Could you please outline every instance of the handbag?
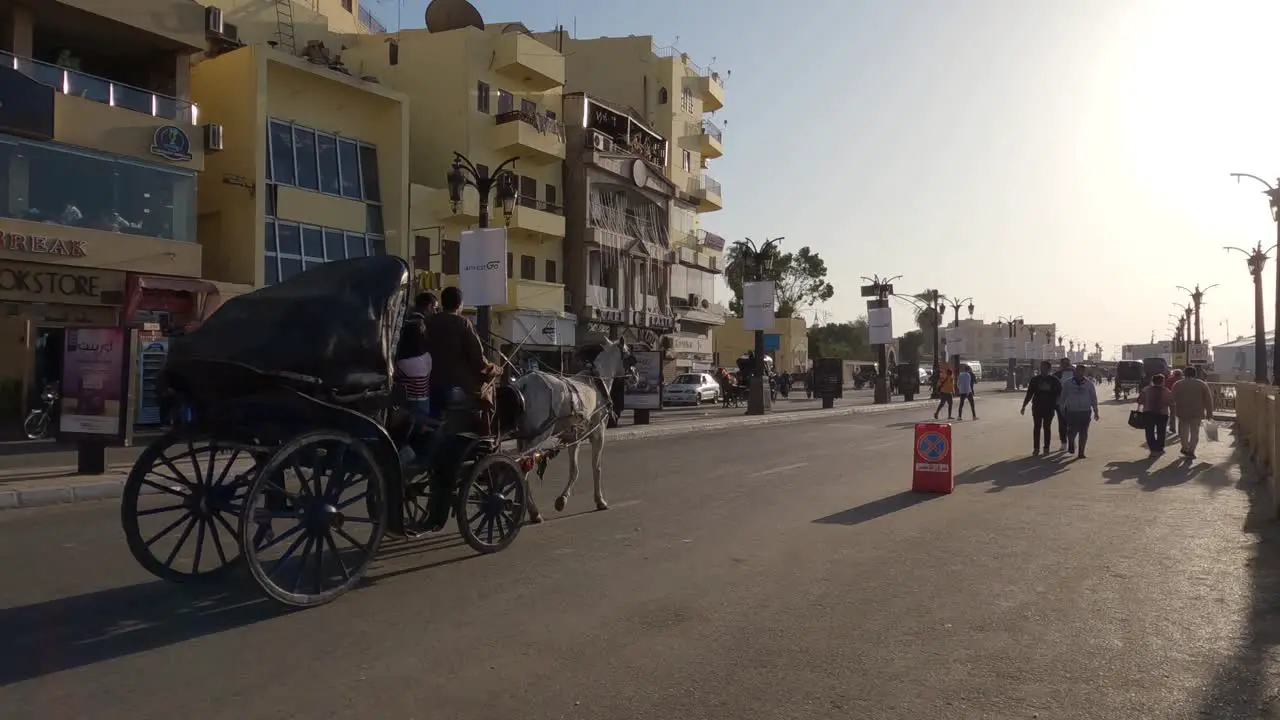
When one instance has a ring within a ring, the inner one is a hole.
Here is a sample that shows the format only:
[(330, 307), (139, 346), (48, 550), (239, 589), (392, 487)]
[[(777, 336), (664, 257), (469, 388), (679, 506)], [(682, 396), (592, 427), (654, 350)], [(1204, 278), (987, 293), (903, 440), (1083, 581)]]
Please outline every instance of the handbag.
[(1145, 429), (1145, 423), (1143, 413), (1137, 410), (1131, 410), (1129, 415), (1128, 424), (1131, 428), (1138, 429)]
[(1210, 420), (1205, 422), (1202, 427), (1203, 427), (1206, 438), (1209, 442), (1217, 442), (1219, 439), (1219, 429), (1218, 424), (1214, 421)]

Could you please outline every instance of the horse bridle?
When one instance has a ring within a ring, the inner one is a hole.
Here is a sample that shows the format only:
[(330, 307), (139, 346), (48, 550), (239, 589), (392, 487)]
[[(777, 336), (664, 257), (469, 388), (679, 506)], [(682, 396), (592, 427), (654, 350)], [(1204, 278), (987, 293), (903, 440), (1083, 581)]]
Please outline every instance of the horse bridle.
[[(629, 377), (629, 375), (615, 376), (607, 378), (600, 375), (594, 359), (584, 361), (585, 366), (590, 372), (590, 376), (605, 400), (604, 405), (610, 419), (615, 420), (619, 419), (619, 413), (614, 410), (613, 399), (610, 385), (612, 381)], [(623, 369), (628, 370), (634, 368), (637, 362), (635, 357), (625, 343), (619, 343), (618, 346), (622, 355)]]

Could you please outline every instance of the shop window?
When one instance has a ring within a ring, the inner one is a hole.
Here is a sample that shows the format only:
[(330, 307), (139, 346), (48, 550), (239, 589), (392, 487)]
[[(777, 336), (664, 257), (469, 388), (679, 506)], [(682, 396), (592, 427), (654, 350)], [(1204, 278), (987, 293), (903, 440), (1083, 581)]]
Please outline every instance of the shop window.
[(536, 272), (536, 258), (532, 256), (521, 255), (521, 264), (520, 277), (524, 280), (536, 280), (535, 274)]
[(441, 241), (441, 255), (442, 261), (441, 272), (446, 275), (460, 275), (460, 244), (458, 241), (446, 240)]
[(20, 178), (27, 188), (25, 208), (12, 204), (0, 207), (0, 214), (20, 219), (182, 241), (195, 241), (195, 175), (189, 172), (51, 143), (34, 142), (0, 135), (0, 176), (6, 184)]
[(555, 260), (545, 260), (545, 281), (549, 283), (558, 283), (557, 274), (557, 264)]
[(351, 258), (385, 254), (385, 240), (381, 235), (345, 232), (339, 229), (268, 219), (266, 223), (266, 236), (264, 260), (264, 281), (269, 285), (306, 270), (327, 262)]

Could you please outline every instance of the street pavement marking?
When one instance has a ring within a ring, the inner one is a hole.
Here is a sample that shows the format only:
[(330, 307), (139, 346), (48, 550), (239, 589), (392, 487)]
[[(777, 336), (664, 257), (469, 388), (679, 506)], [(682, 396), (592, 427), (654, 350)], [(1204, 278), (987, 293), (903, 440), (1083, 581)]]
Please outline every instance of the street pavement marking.
[(803, 462), (801, 463), (793, 464), (770, 469), (754, 473), (747, 476), (752, 478), (764, 476), (801, 468), (810, 464), (807, 462)]

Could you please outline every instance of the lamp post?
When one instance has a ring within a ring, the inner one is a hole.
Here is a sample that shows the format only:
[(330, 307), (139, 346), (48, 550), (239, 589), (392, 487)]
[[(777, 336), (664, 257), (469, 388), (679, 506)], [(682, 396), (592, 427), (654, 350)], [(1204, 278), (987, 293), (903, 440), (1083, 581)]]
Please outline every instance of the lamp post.
[[(961, 308), (966, 306), (971, 319), (974, 312), (973, 297), (966, 297), (968, 298), (950, 300), (949, 303), (954, 311), (954, 327), (959, 329), (960, 323), (959, 313)], [(960, 370), (961, 358), (961, 353), (956, 353), (953, 363), (954, 373), (958, 376)]]
[(1016, 344), (1017, 333), (1024, 323), (1023, 318), (1019, 316), (1015, 317), (1002, 316), (997, 319), (997, 327), (1004, 325), (1008, 327), (1008, 336), (1012, 341), (1013, 352), (1008, 359), (1008, 377), (1006, 383), (1006, 391), (1013, 391), (1017, 389), (1016, 378), (1017, 368), (1016, 351), (1017, 349)]
[(933, 375), (931, 397), (936, 398), (938, 394), (937, 389), (937, 380), (941, 362), (940, 335), (944, 320), (946, 306), (941, 293), (936, 289), (928, 289), (916, 296), (894, 295), (912, 304), (923, 314), (930, 319), (933, 327), (932, 338), (932, 348), (933, 354), (932, 371)]
[[(1252, 252), (1236, 247), (1223, 247), (1228, 252), (1234, 250), (1246, 255), (1247, 266), (1254, 283), (1255, 339), (1255, 383), (1265, 384), (1267, 380), (1267, 350), (1265, 332), (1265, 319), (1262, 280), (1262, 274), (1270, 252), (1277, 249), (1277, 244), (1264, 251), (1260, 241)], [(1228, 340), (1231, 340), (1228, 326), (1227, 332)]]
[[(893, 292), (893, 281), (902, 277), (900, 275), (884, 279), (877, 275), (871, 278), (861, 277), (870, 284), (863, 287), (863, 295), (872, 297), (875, 305), (877, 309), (888, 308), (888, 298)], [(873, 404), (887, 404), (889, 400), (887, 345), (883, 343), (878, 343), (877, 362), (879, 370), (873, 394)]]
[[(766, 280), (772, 271), (779, 244), (785, 238), (780, 237), (766, 240), (759, 246), (749, 238), (735, 243), (739, 260), (745, 265), (743, 277), (758, 282)], [(764, 376), (764, 330), (758, 328), (754, 333), (754, 347), (755, 363), (749, 383), (747, 415), (762, 415), (766, 412), (768, 391)]]
[[(509, 168), (519, 159), (513, 156), (502, 162), (492, 174), (481, 173), (469, 159), (456, 151), (453, 162), (447, 176), (448, 191), (452, 209), (456, 213), (463, 199), (463, 191), (469, 186), (477, 189), (479, 196), (479, 228), (489, 228), (491, 193), (496, 189), (496, 197), (502, 208), (505, 220), (509, 220), (514, 211), (517, 198), (515, 176)], [(487, 354), (490, 350), (491, 324), (491, 308), (487, 305), (477, 306), (477, 332), (485, 347)]]
[(1193, 291), (1183, 286), (1177, 286), (1177, 288), (1186, 292), (1191, 298), (1194, 310), (1194, 342), (1197, 344), (1201, 343), (1202, 339), (1201, 310), (1204, 294), (1219, 285), (1215, 284), (1203, 289), (1203, 291), (1197, 283)]
[[(1268, 198), (1273, 221), (1276, 225), (1277, 237), (1277, 243), (1280, 244), (1280, 186), (1280, 179), (1275, 186), (1260, 177), (1244, 173), (1232, 173), (1231, 176), (1236, 178), (1238, 182), (1243, 178), (1250, 178), (1262, 184), (1266, 188), (1263, 192)], [(1276, 262), (1276, 284), (1277, 290), (1275, 302), (1275, 341), (1280, 341), (1280, 262)], [(1280, 387), (1280, 362), (1275, 362), (1273, 369), (1273, 384)]]

